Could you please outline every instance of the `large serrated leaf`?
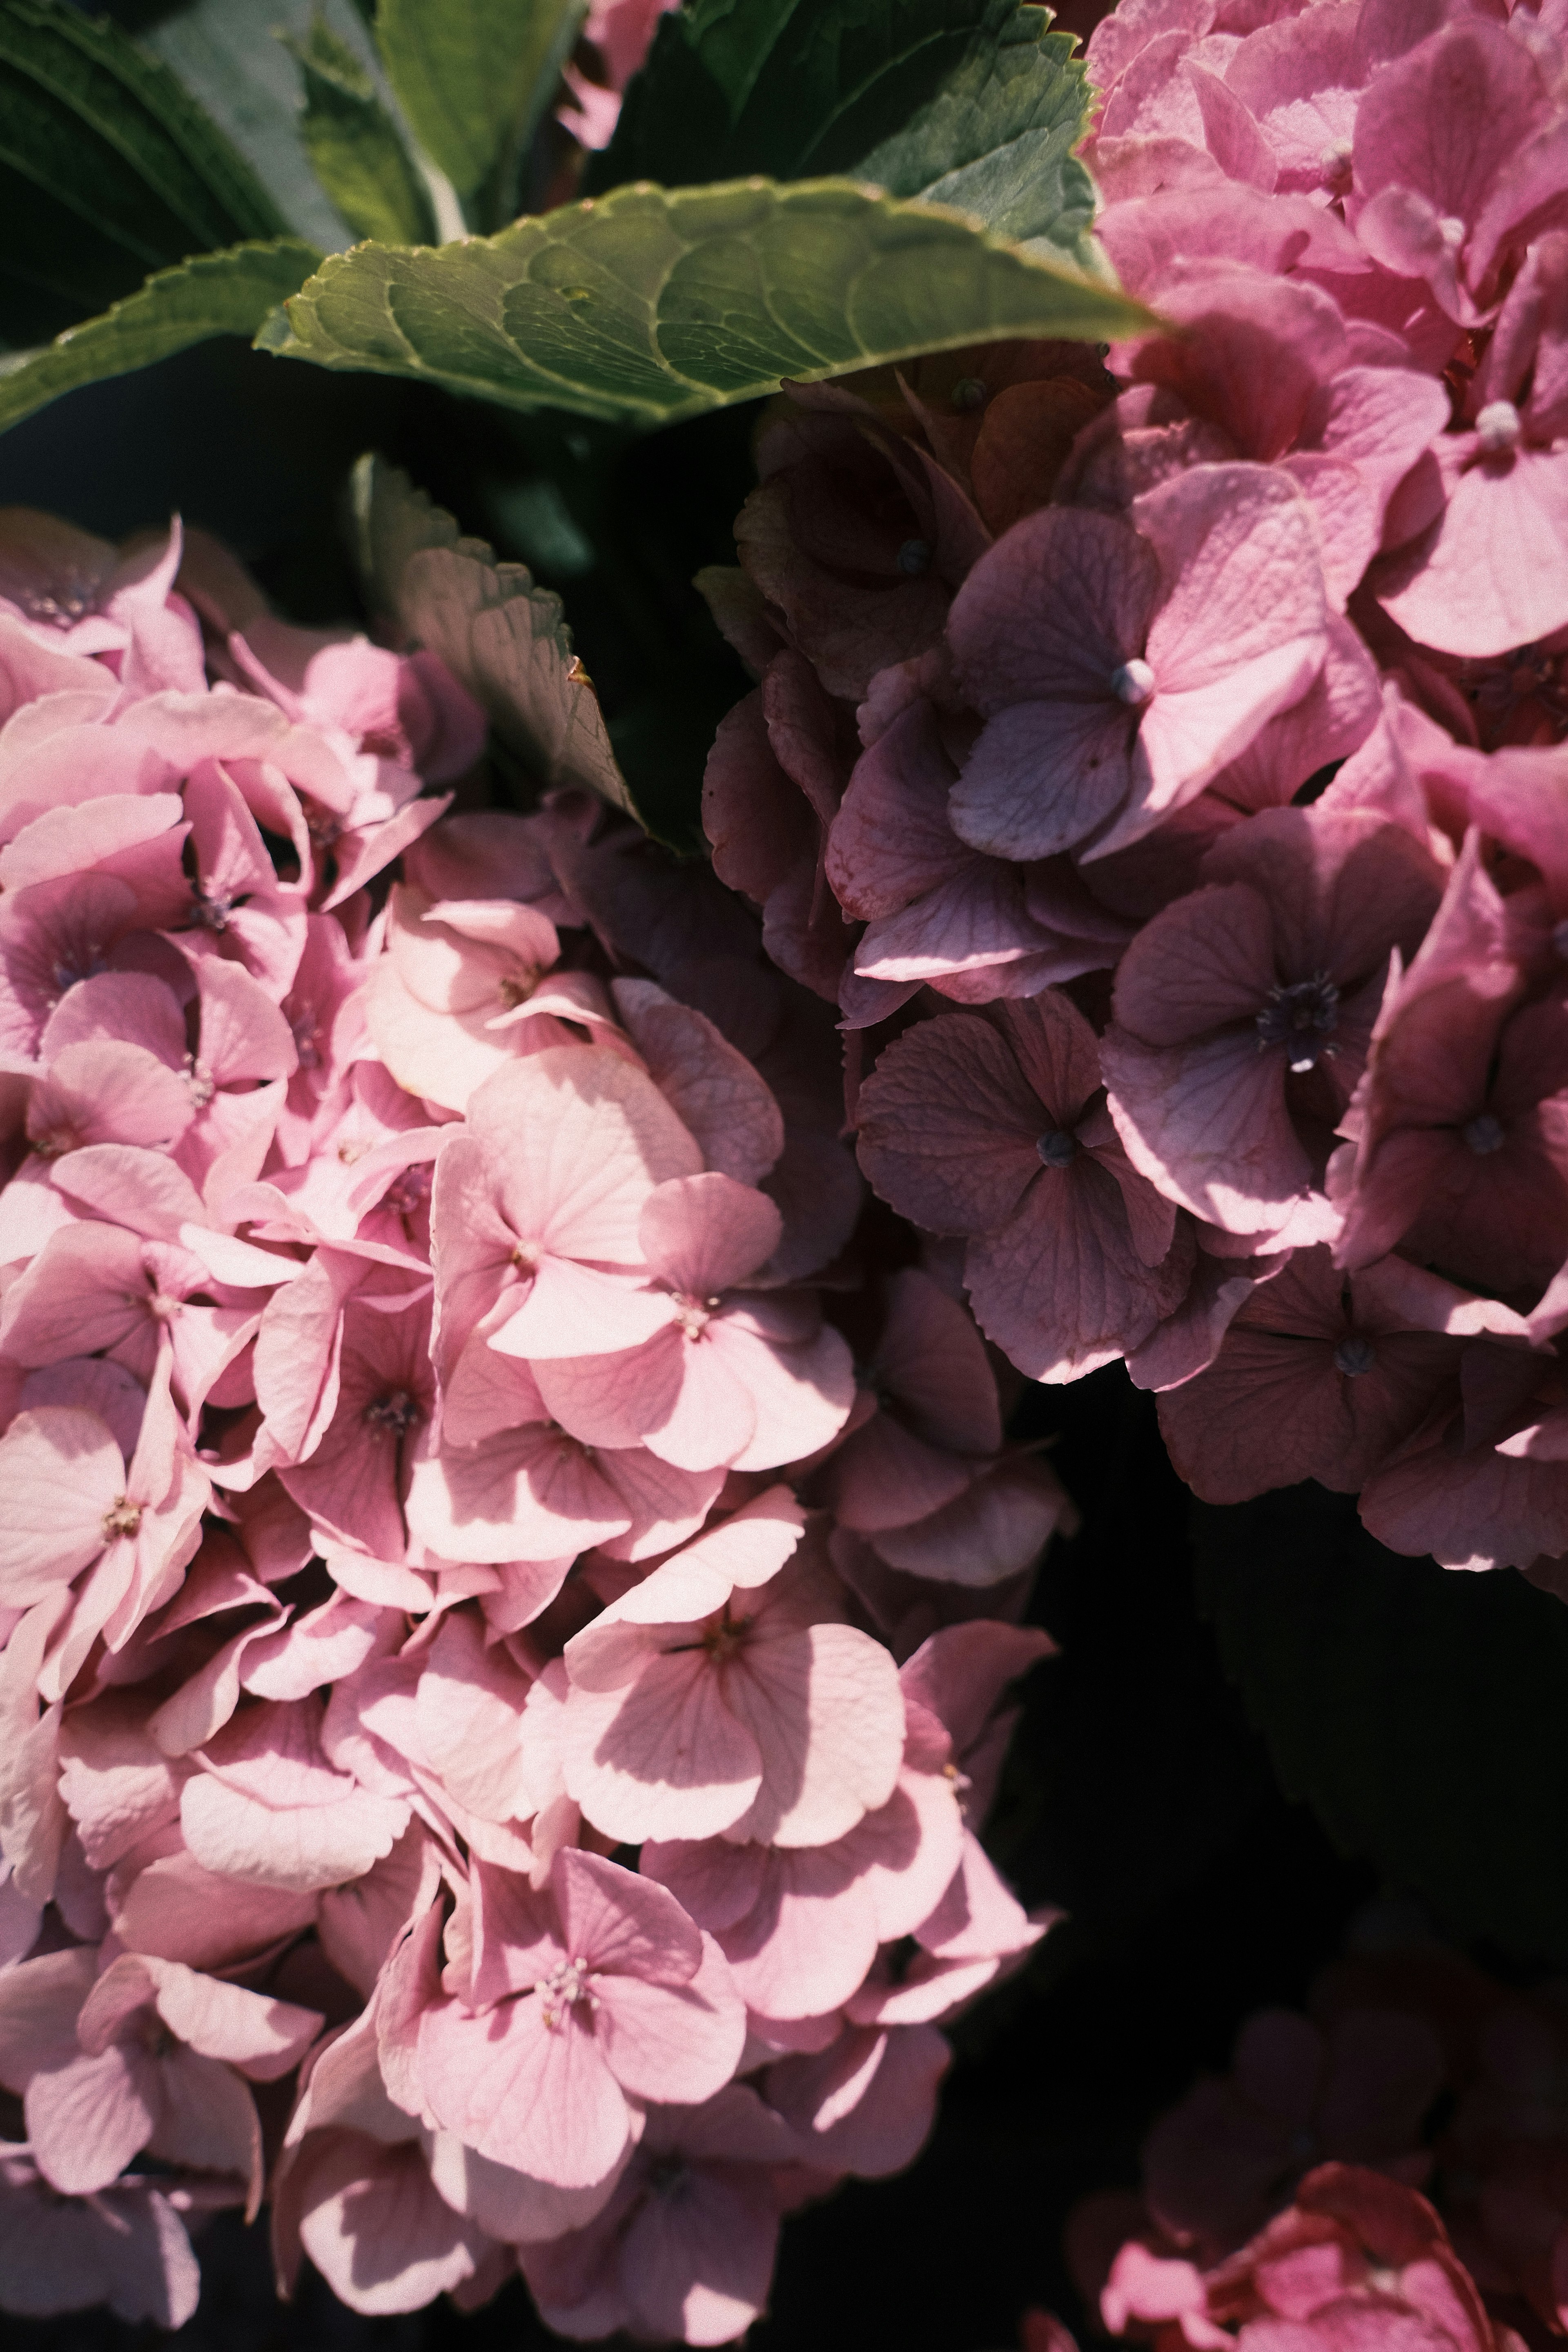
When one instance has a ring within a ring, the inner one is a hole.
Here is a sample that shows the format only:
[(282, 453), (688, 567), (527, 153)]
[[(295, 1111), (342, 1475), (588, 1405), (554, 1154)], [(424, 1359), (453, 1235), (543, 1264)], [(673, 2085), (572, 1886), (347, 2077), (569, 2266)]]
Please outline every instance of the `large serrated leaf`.
[(78, 386), (132, 371), (220, 333), (254, 335), (264, 320), (321, 262), (319, 251), (295, 239), (241, 245), (220, 253), (200, 255), (149, 278), (142, 288), (101, 315), (68, 330), (49, 345), (0, 362), (0, 432), (58, 396)]
[(300, 63), (306, 101), (300, 128), (303, 143), (321, 185), (356, 236), (396, 242), (434, 242), (437, 230), (428, 190), (414, 165), (393, 121), (378, 99), (372, 79), (353, 50), (318, 16), (304, 37), (286, 37), (286, 43)]
[(1531, 1960), (1568, 1961), (1568, 1608), (1513, 1573), (1466, 1574), (1387, 1553), (1363, 1530), (1349, 1501), (1309, 1487), (1274, 1493), (1237, 1509), (1198, 1508), (1195, 1520), (1199, 1601), (1215, 1622), (1224, 1661), (1268, 1745), (1286, 1792), (1309, 1802), (1342, 1849), (1372, 1857), (1394, 1885), (1421, 1898), (1446, 1927)]
[(377, 42), (394, 89), (417, 140), (465, 202), (477, 208), (483, 226), (511, 216), (521, 159), (536, 123), (552, 98), (586, 11), (586, 0), (379, 0), (374, 21)]
[(525, 565), (498, 562), (487, 542), (460, 534), (457, 521), (380, 458), (366, 455), (354, 468), (352, 495), (360, 568), (371, 610), (406, 640), (435, 652), (475, 698), (542, 790), (584, 785), (634, 814), (632, 799), (615, 756), (592, 681), (575, 656), (559, 597), (536, 584)]
[(1089, 234), (1095, 212), (1095, 191), (1088, 172), (1072, 152), (1088, 128), (1089, 97), (1083, 63), (1073, 58), (1073, 37), (1047, 31), (1048, 12), (1025, 5), (1010, 15), (998, 8), (996, 37), (979, 40), (931, 102), (857, 165), (857, 175), (881, 185), (892, 195), (945, 205), (973, 214), (995, 234), (1056, 249), (1080, 267), (1098, 273), (1104, 265)]
[(366, 246), (331, 259), (258, 339), (266, 349), (327, 366), (408, 375), (521, 409), (548, 405), (612, 421), (655, 425), (771, 393), (783, 379), (815, 380), (929, 351), (1010, 336), (1115, 338), (1148, 322), (1142, 307), (1089, 277), (1021, 254), (956, 213), (894, 201), (847, 182), (748, 183), (671, 191), (637, 185), (434, 252)]
[(1087, 128), (1088, 91), (1071, 37), (1049, 33), (1049, 11), (1015, 0), (700, 0), (662, 21), (647, 65), (631, 85), (610, 148), (588, 163), (584, 189), (591, 194), (643, 176), (672, 184), (715, 181), (755, 172), (784, 180), (841, 172), (904, 198), (920, 197), (970, 211), (989, 228), (1016, 238), (1048, 237), (1083, 267), (1097, 267), (1083, 236), (1093, 215), (1093, 186), (1070, 152)]
[[(150, 269), (175, 262), (191, 251), (276, 236), (288, 226), (239, 155), (169, 70), (108, 22), (89, 20), (58, 0), (0, 0), (0, 195), (7, 199), (4, 274), (52, 297), (56, 309), (22, 302), (20, 313), (32, 331), (131, 290)], [(6, 320), (15, 341), (17, 319)]]

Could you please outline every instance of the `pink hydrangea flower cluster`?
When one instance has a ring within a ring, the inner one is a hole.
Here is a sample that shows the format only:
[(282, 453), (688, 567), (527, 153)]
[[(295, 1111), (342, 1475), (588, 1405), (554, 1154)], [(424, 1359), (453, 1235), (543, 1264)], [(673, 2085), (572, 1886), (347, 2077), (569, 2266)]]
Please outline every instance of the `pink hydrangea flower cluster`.
[(1005, 1447), (994, 1362), (953, 1287), (876, 1217), (845, 1142), (832, 1016), (761, 956), (754, 920), (707, 875), (679, 867), (596, 802), (558, 796), (531, 816), (443, 813), (483, 752), (482, 714), (435, 658), (283, 624), (221, 549), (179, 531), (124, 553), (31, 513), (0, 518), (0, 2080), (26, 2136), (0, 2146), (0, 2302), (39, 2314), (96, 2301), (177, 2327), (198, 2288), (186, 2221), (269, 2195), (284, 2289), (306, 2258), (362, 2313), (483, 2299), (520, 2265), (549, 2321), (566, 2334), (727, 2341), (764, 2305), (781, 2216), (847, 2176), (890, 2173), (921, 2147), (949, 2052), (939, 2023), (1030, 1952), (1047, 1922), (1026, 1915), (978, 1842), (1011, 1723), (1005, 1692), (1051, 1645), (1016, 1622), (1065, 1496), (1043, 1464)]
[(1173, 1462), (1201, 1496), (1227, 1503), (1305, 1476), (1361, 1496), (1365, 1523), (1394, 1549), (1563, 1579), (1568, 1525), (1561, 1350), (1568, 1292), (1568, 708), (1557, 675), (1568, 640), (1568, 64), (1553, 13), (1354, 0), (1125, 0), (1089, 45), (1100, 110), (1087, 153), (1107, 200), (1097, 227), (1125, 284), (1159, 320), (1099, 358), (1082, 346), (999, 343), (834, 387), (799, 387), (770, 415), (738, 537), (741, 569), (704, 575), (714, 614), (760, 680), (718, 736), (704, 804), (718, 871), (762, 908), (769, 952), (842, 1012), (861, 1166), (881, 1197), (951, 1248), (981, 1328), (1030, 1378), (1064, 1382), (1121, 1358), (1159, 1405)]
[(1242, 2027), (1227, 2077), (1203, 2079), (1150, 2130), (1143, 2146), (1142, 2195), (1113, 2191), (1086, 2200), (1068, 2220), (1068, 2252), (1079, 2284), (1110, 2335), (1173, 2352), (1239, 2343), (1274, 2352), (1411, 2344), (1439, 2352), (1507, 2352), (1568, 2335), (1568, 2015), (1559, 1985), (1527, 1992), (1505, 1987), (1442, 1946), (1393, 1945), (1332, 1966), (1312, 1990), (1310, 2013), (1261, 2011)]

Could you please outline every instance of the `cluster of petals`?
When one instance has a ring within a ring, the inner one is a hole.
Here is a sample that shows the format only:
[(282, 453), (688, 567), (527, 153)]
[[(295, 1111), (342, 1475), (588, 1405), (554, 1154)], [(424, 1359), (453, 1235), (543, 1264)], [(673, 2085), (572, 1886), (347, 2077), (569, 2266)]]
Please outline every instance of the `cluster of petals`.
[(1438, 1944), (1388, 1942), (1380, 1931), (1376, 1946), (1330, 1967), (1310, 1995), (1310, 2016), (1269, 2010), (1244, 2024), (1227, 2076), (1204, 2078), (1152, 2126), (1143, 2144), (1142, 2194), (1110, 2191), (1084, 2200), (1068, 2221), (1068, 2259), (1107, 2334), (1172, 2352), (1239, 2345), (1277, 2352), (1411, 2344), (1439, 2352), (1509, 2352), (1568, 2333), (1568, 2110), (1563, 2099), (1568, 2026), (1558, 1988), (1507, 1988)]
[(557, 794), (529, 815), (446, 812), (486, 752), (483, 715), (435, 656), (281, 622), (227, 552), (193, 532), (117, 550), (42, 516), (0, 523), (0, 2076), (25, 2136), (0, 2142), (0, 2303), (38, 2315), (96, 2302), (175, 2328), (194, 2308), (202, 2220), (268, 2202), (284, 2291), (307, 2260), (360, 2313), (481, 2302), (519, 2269), (562, 2331), (730, 2341), (765, 2305), (782, 2216), (849, 2175), (883, 2176), (919, 2153), (950, 2051), (940, 2028), (1042, 1937), (979, 1843), (1012, 1719), (1005, 1693), (1051, 1645), (1021, 1627), (1035, 1564), (1071, 1507), (1047, 1467), (1004, 1441), (1000, 1371), (948, 1272), (873, 1210), (843, 1128), (838, 1043), (827, 1008), (766, 960), (756, 919), (711, 877), (679, 867), (597, 802)]
[(1366, 1524), (1393, 1549), (1568, 1583), (1568, 1445), (1555, 1422), (1568, 1260), (1568, 63), (1551, 12), (1353, 0), (1124, 0), (1089, 39), (1100, 238), (1151, 322), (1102, 354), (1063, 342), (988, 344), (780, 397), (758, 438), (759, 484), (736, 522), (739, 567), (701, 575), (713, 615), (758, 682), (718, 732), (703, 806), (718, 873), (760, 908), (773, 959), (839, 1010), (860, 1164), (877, 1193), (957, 1261), (979, 1328), (1028, 1377), (1062, 1382), (1121, 1358), (1160, 1403), (1176, 1466), (1210, 1500), (1234, 1500), (1303, 1475), (1362, 1496)]

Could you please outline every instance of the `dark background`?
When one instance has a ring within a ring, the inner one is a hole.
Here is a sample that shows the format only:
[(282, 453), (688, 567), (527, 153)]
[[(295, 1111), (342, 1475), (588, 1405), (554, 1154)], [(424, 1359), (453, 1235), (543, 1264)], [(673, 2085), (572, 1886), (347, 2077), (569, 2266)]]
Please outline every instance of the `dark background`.
[[(1033, 1611), (1062, 1651), (1034, 1672), (999, 1813), (995, 1851), (1024, 1899), (1068, 1911), (1026, 1972), (962, 2022), (936, 2133), (914, 2168), (895, 2182), (855, 2185), (787, 2224), (771, 2315), (749, 2339), (759, 2352), (984, 2352), (1016, 2343), (1018, 2314), (1037, 2303), (1083, 2324), (1059, 2252), (1063, 2219), (1079, 2195), (1136, 2181), (1140, 2136), (1201, 2068), (1223, 2068), (1237, 2022), (1256, 2007), (1298, 2002), (1377, 1881), (1369, 1865), (1337, 1855), (1307, 1811), (1284, 1800), (1194, 1604), (1187, 1497), (1166, 1464), (1152, 1410), (1116, 1367), (1069, 1388), (1026, 1391), (1016, 1433), (1043, 1440), (1084, 1515), (1081, 1534), (1051, 1549)], [(746, 415), (705, 420), (635, 446), (582, 428), (519, 424), (409, 385), (323, 374), (216, 342), (132, 377), (77, 393), (0, 438), (0, 504), (34, 504), (113, 538), (182, 514), (226, 537), (296, 619), (339, 620), (357, 612), (338, 507), (346, 468), (366, 445), (381, 447), (459, 517), (563, 590), (581, 649), (617, 728), (659, 714), (672, 666), (684, 677), (689, 740), (672, 735), (689, 780), (705, 727), (744, 686), (687, 583), (700, 563), (733, 559), (728, 525), (749, 484)], [(177, 2340), (195, 2352), (260, 2352), (272, 2345), (359, 2352), (480, 2352), (551, 2343), (515, 2283), (487, 2310), (465, 2320), (443, 2304), (407, 2318), (369, 2321), (342, 2309), (312, 2276), (289, 2309), (272, 2301), (264, 2231), (220, 2216), (201, 2239), (204, 2303)], [(45, 2323), (5, 2322), (7, 2352), (115, 2352), (155, 2335), (91, 2314)], [(571, 486), (569, 511), (536, 491), (546, 469)]]

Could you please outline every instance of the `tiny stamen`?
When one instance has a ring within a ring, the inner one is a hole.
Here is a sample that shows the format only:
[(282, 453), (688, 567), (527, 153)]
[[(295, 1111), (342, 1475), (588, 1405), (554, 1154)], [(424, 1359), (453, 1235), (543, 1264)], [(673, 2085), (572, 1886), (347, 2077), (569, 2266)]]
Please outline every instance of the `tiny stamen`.
[(1480, 448), (1487, 456), (1500, 456), (1512, 451), (1520, 441), (1521, 426), (1519, 412), (1513, 403), (1502, 398), (1489, 403), (1480, 409), (1476, 419), (1476, 430)]
[(1489, 1156), (1501, 1148), (1506, 1139), (1503, 1128), (1498, 1118), (1490, 1113), (1481, 1113), (1470, 1120), (1460, 1129), (1461, 1139), (1475, 1156)]
[(1048, 1169), (1060, 1170), (1068, 1165), (1075, 1157), (1079, 1148), (1075, 1136), (1068, 1130), (1047, 1129), (1037, 1137), (1036, 1147), (1037, 1155), (1042, 1164)]
[(1116, 668), (1110, 681), (1111, 691), (1121, 701), (1133, 708), (1142, 707), (1152, 698), (1156, 689), (1155, 675), (1150, 665), (1141, 658), (1134, 658)]
[(103, 1516), (101, 1525), (105, 1543), (110, 1542), (121, 1537), (133, 1538), (139, 1530), (142, 1515), (142, 1507), (129, 1500), (122, 1493)]
[(362, 1418), (367, 1427), (387, 1431), (397, 1436), (403, 1436), (422, 1421), (424, 1416), (416, 1399), (405, 1390), (398, 1389), (387, 1392), (365, 1407)]
[(1360, 1334), (1352, 1334), (1341, 1342), (1334, 1350), (1333, 1360), (1336, 1369), (1346, 1377), (1354, 1378), (1364, 1375), (1373, 1369), (1376, 1360), (1375, 1349), (1371, 1340)]
[(1254, 1017), (1260, 1051), (1272, 1046), (1285, 1046), (1291, 1073), (1300, 1074), (1312, 1070), (1320, 1057), (1332, 1057), (1336, 1049), (1327, 1042), (1338, 1026), (1339, 991), (1323, 972), (1306, 981), (1272, 989), (1268, 1004)]
[(897, 552), (896, 562), (900, 572), (911, 577), (921, 576), (929, 571), (932, 561), (932, 549), (929, 541), (917, 538), (911, 538), (901, 544)]

